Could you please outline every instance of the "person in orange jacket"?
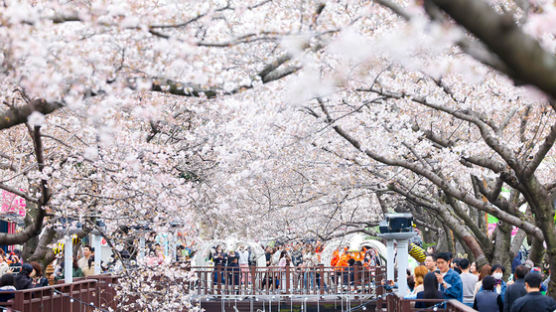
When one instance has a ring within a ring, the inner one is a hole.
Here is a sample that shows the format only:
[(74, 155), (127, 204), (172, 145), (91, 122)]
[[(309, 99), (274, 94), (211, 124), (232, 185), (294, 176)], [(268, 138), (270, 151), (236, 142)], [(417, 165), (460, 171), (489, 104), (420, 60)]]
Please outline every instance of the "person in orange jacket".
[(337, 250), (336, 249), (333, 253), (333, 254), (330, 264), (332, 267), (336, 267), (338, 262), (340, 258), (339, 251)]
[(355, 262), (363, 262), (365, 251), (356, 251), (352, 253), (352, 258), (353, 258)]
[(346, 247), (345, 246), (344, 251), (340, 256), (337, 266), (340, 267), (340, 270), (343, 271), (343, 268), (349, 266), (349, 261), (351, 258), (350, 254), (348, 251), (348, 247)]

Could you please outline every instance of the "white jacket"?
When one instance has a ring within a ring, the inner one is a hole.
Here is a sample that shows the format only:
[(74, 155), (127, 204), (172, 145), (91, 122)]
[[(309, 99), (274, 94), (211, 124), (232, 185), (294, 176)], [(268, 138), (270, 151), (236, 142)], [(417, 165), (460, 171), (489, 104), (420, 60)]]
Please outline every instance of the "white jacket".
[(246, 250), (241, 251), (237, 252), (239, 256), (239, 258), (238, 262), (240, 265), (243, 264), (248, 264), (249, 256), (249, 252)]
[(11, 271), (9, 269), (9, 264), (8, 266), (7, 262), (3, 262), (1, 263), (0, 264), (0, 276), (1, 276), (7, 273), (11, 273)]

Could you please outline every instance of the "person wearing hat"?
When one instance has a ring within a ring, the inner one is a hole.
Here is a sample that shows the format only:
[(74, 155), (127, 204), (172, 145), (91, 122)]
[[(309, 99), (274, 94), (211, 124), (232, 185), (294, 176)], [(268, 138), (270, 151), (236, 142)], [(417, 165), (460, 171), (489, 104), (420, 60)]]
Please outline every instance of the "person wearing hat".
[(36, 273), (32, 265), (28, 263), (24, 263), (22, 266), (21, 271), (15, 276), (14, 281), (14, 285), (17, 290), (19, 290), (33, 288), (33, 277), (34, 277)]

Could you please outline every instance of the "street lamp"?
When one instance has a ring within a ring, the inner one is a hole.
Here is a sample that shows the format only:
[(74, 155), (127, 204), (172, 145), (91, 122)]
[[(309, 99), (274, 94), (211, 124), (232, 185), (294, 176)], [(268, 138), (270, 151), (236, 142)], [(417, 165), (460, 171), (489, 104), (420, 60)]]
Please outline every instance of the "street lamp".
[(91, 232), (93, 236), (93, 247), (95, 251), (94, 254), (94, 271), (95, 275), (97, 275), (101, 274), (102, 248), (101, 250), (102, 233), (105, 231), (106, 227), (104, 221), (100, 220), (96, 220), (96, 225), (95, 229)]
[(408, 265), (408, 245), (409, 239), (415, 235), (412, 225), (413, 219), (412, 215), (408, 213), (399, 213), (395, 214), (386, 214), (384, 219), (379, 225), (380, 232), (379, 237), (385, 238), (387, 245), (387, 280), (394, 280), (394, 241), (397, 242), (398, 283), (398, 291), (401, 296), (406, 296), (408, 291), (406, 272)]
[(81, 223), (73, 219), (67, 218), (60, 218), (60, 224), (56, 227), (57, 231), (62, 232), (66, 234), (64, 240), (65, 240), (64, 253), (64, 279), (65, 283), (73, 283), (73, 236), (81, 231), (82, 227)]
[(145, 233), (151, 232), (150, 231), (150, 227), (145, 223), (141, 224), (137, 224), (132, 227), (135, 231), (139, 233), (139, 248), (137, 258), (137, 264), (145, 258)]
[(168, 245), (170, 245), (170, 255), (171, 259), (170, 263), (176, 260), (176, 250), (177, 236), (177, 232), (179, 228), (183, 227), (183, 222), (182, 224), (179, 220), (175, 220), (171, 222), (170, 223), (171, 232), (172, 236), (170, 241)]

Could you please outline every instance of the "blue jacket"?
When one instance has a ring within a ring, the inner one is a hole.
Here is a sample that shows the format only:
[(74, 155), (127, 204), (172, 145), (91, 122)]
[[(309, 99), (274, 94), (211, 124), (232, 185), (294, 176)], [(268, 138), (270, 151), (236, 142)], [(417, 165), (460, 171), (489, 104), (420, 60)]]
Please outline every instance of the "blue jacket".
[(447, 273), (444, 275), (443, 279), (446, 283), (448, 287), (444, 289), (443, 285), (440, 285), (440, 289), (444, 294), (444, 299), (455, 299), (461, 302), (463, 301), (463, 286), (461, 278), (458, 273), (451, 269), (449, 269)]

